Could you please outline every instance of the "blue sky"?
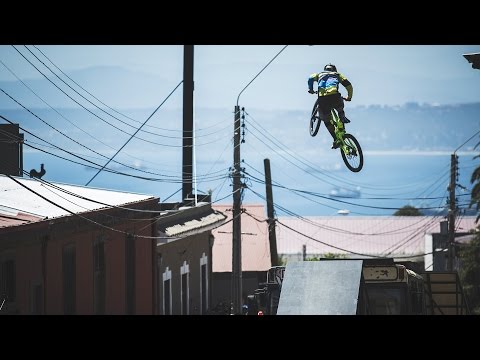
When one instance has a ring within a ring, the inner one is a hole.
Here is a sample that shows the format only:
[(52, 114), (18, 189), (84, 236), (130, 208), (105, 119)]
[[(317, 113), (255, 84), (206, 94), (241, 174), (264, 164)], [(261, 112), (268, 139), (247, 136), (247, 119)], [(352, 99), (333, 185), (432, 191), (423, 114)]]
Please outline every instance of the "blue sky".
[[(243, 93), (239, 103), (247, 109), (247, 142), (242, 147), (242, 157), (250, 174), (262, 178), (263, 158), (270, 158), (273, 177), (287, 187), (326, 193), (336, 186), (352, 189), (359, 187), (371, 197), (401, 193), (404, 198), (428, 195), (432, 189), (443, 190), (448, 182), (449, 156), (455, 145), (427, 149), (374, 147), (375, 140), (387, 141), (384, 134), (399, 124), (392, 119), (385, 119), (381, 128), (367, 129), (361, 119), (353, 118), (349, 127), (364, 147), (366, 158), (364, 170), (356, 175), (345, 170), (339, 153), (330, 150), (331, 141), (324, 128), (315, 139), (309, 136), (306, 123), (315, 97), (307, 93), (307, 78), (313, 72), (321, 71), (326, 63), (334, 63), (340, 72), (347, 76), (354, 86), (353, 102), (346, 104), (347, 117), (351, 108), (375, 105), (400, 106), (410, 102), (437, 105), (480, 102), (480, 71), (473, 69), (461, 54), (480, 51), (480, 45), (462, 46), (389, 45), (319, 46), (292, 45), (287, 47)], [(142, 123), (183, 78), (183, 46), (102, 46), (79, 46), (37, 46), (60, 68), (80, 84), (108, 105), (118, 110), (137, 109), (133, 117)], [(197, 174), (215, 174), (220, 176), (214, 181), (199, 182), (199, 191), (214, 190), (213, 198), (231, 201), (228, 171), (233, 159), (232, 149), (233, 111), (239, 93), (262, 68), (282, 49), (282, 45), (242, 45), (222, 46), (195, 46), (195, 94), (197, 141)], [(66, 108), (75, 108), (77, 112), (70, 120), (98, 140), (84, 134), (56, 114), (45, 113), (45, 120), (83, 144), (109, 157), (129, 139), (85, 112), (56, 89), (11, 46), (1, 45), (0, 60), (48, 103), (61, 112)], [(167, 137), (159, 138), (147, 133), (140, 134), (143, 138), (168, 145), (158, 146), (135, 139), (115, 158), (123, 163), (147, 170), (179, 177), (181, 166), (182, 87), (181, 86), (150, 121), (145, 129)], [(47, 171), (46, 180), (84, 185), (95, 173), (47, 156), (41, 152), (25, 149), (25, 169), (38, 168), (40, 163), (46, 163)], [(154, 194), (164, 199), (178, 190), (178, 183), (153, 183), (102, 173), (91, 186)], [(277, 188), (273, 196), (279, 203), (299, 213), (311, 215), (329, 215), (345, 205), (335, 203), (333, 207), (309, 203), (292, 194), (283, 195)], [(37, 120), (22, 113), (24, 123), (45, 139), (104, 164), (105, 160), (70, 142)], [(45, 108), (45, 104), (29, 92), (6, 68), (0, 63), (0, 85), (31, 109)], [(460, 150), (470, 151), (462, 154), (462, 185), (468, 185), (468, 177), (477, 165), (473, 160), (472, 146), (478, 141), (472, 140)], [(476, 116), (471, 121), (472, 127), (458, 129), (453, 123), (448, 128), (459, 144), (480, 129), (480, 117)], [(311, 163), (319, 172), (313, 177), (287, 162), (283, 156), (288, 153)], [(16, 46), (20, 51), (55, 81), (60, 84), (23, 46)], [(0, 109), (19, 109), (18, 105), (0, 93)], [(360, 214), (379, 214), (377, 210), (356, 208)], [(251, 182), (252, 189), (263, 194), (264, 186)], [(263, 202), (248, 192), (245, 201)], [(440, 183), (430, 177), (446, 172)], [(33, 46), (30, 50), (49, 64)], [(111, 163), (111, 167), (124, 170), (121, 165)], [(169, 200), (180, 200), (178, 195)], [(53, 150), (44, 144), (44, 150)], [(81, 100), (89, 108), (93, 107)]]
[[(463, 53), (480, 52), (480, 45), (357, 45), (319, 46), (291, 45), (251, 84), (241, 97), (241, 105), (265, 109), (295, 109), (310, 108), (311, 98), (306, 92), (306, 80), (310, 73), (322, 70), (324, 65), (330, 62), (336, 64), (339, 71), (348, 77), (354, 86), (354, 100), (351, 105), (368, 105), (375, 104), (396, 105), (411, 102), (443, 104), (478, 101), (480, 92), (480, 71), (474, 71), (463, 57)], [(75, 75), (75, 80), (86, 85), (93, 92), (98, 91), (109, 105), (128, 108), (156, 106), (183, 77), (183, 46), (165, 45), (150, 46), (78, 45), (67, 46), (50, 45), (38, 47), (62, 70)], [(233, 107), (240, 90), (284, 47), (279, 45), (234, 45), (228, 46), (200, 45), (195, 47), (195, 98), (197, 107)], [(10, 46), (2, 45), (0, 49), (1, 58), (21, 79), (38, 79), (43, 77)], [(110, 80), (106, 67), (131, 75), (121, 86), (104, 91), (102, 86)], [(0, 81), (10, 81), (15, 79), (0, 65)], [(86, 79), (88, 70), (102, 68), (94, 80)], [(139, 79), (150, 78), (155, 85), (142, 87), (142, 81), (132, 82), (135, 77)], [(181, 95), (164, 106), (181, 107)]]

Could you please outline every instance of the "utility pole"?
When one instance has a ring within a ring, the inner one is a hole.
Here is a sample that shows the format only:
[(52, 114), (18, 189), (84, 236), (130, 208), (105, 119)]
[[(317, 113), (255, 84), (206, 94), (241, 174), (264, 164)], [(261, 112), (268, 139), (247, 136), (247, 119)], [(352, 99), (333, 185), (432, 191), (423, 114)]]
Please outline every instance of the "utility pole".
[(455, 191), (456, 185), (456, 181), (457, 159), (458, 157), (454, 152), (451, 156), (451, 175), (449, 187), (449, 201), (448, 224), (448, 254), (447, 271), (453, 271), (454, 246), (455, 236), (455, 224), (456, 206)]
[(270, 249), (271, 260), (272, 266), (279, 266), (278, 259), (276, 237), (275, 225), (274, 212), (273, 200), (272, 187), (271, 174), (270, 163), (269, 159), (264, 159), (265, 178), (266, 192), (267, 205), (268, 223), (268, 229)]
[(303, 262), (304, 261), (306, 261), (306, 245), (305, 243), (302, 247)]
[(234, 109), (234, 159), (233, 182), (233, 226), (232, 249), (232, 296), (233, 310), (234, 314), (241, 314), (242, 306), (242, 264), (241, 241), (241, 192), (242, 187), (240, 170), (240, 113), (239, 100), (241, 95), (264, 70), (285, 50), (288, 45), (285, 45), (239, 93), (237, 99), (236, 105)]
[(193, 78), (194, 68), (194, 45), (184, 45), (184, 49), (183, 100), (183, 149), (182, 172), (182, 201), (185, 201), (192, 193), (192, 185), (193, 173), (192, 169), (193, 157), (193, 101), (194, 82)]
[(233, 182), (233, 227), (232, 250), (232, 291), (233, 313), (238, 315), (241, 314), (242, 306), (242, 266), (241, 235), (241, 193), (240, 154), (240, 107), (236, 104), (234, 111), (234, 159)]

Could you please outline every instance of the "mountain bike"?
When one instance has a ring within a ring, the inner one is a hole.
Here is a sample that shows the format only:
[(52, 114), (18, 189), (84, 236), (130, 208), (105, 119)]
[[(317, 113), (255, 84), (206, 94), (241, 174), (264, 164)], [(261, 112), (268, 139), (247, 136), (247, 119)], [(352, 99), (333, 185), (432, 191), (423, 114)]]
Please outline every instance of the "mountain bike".
[[(338, 114), (336, 109), (332, 107), (328, 120), (334, 126), (336, 141), (339, 146), (343, 161), (349, 170), (353, 172), (359, 172), (363, 167), (364, 162), (362, 149), (358, 141), (353, 135), (346, 133), (345, 127)], [(310, 134), (312, 137), (316, 136), (319, 130), (321, 122), (318, 101), (318, 96), (312, 111), (310, 123)]]

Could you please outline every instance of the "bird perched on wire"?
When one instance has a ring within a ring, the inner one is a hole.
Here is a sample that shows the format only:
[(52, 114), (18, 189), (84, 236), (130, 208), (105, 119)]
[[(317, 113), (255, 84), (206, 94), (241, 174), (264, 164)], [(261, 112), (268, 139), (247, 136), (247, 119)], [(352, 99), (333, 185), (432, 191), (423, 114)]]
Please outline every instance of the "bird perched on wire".
[(35, 169), (31, 169), (29, 174), (31, 179), (33, 177), (41, 179), (40, 178), (45, 175), (46, 171), (44, 167), (44, 164), (41, 164), (41, 168), (40, 172), (36, 171)]

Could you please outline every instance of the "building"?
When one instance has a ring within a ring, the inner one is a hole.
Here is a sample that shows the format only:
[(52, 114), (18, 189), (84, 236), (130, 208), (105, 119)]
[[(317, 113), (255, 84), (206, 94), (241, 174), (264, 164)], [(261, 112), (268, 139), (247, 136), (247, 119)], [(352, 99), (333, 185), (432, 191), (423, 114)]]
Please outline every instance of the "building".
[[(266, 281), (266, 272), (271, 266), (271, 259), (268, 232), (268, 225), (266, 221), (265, 210), (264, 205), (256, 205), (242, 204), (241, 225), (242, 257), (242, 291), (244, 298), (258, 288), (260, 283)], [(232, 204), (228, 205), (213, 205), (212, 208), (223, 213), (227, 216), (226, 225), (220, 228), (213, 230), (214, 242), (212, 254), (213, 287), (212, 298), (212, 304), (213, 308), (220, 308), (231, 303), (232, 267), (232, 228), (233, 224), (232, 219)]]
[(0, 124), (0, 152), (2, 161), (0, 161), (0, 174), (8, 174), (14, 176), (22, 176), (23, 172), (23, 148), (24, 134), (19, 132), (19, 124)]
[[(209, 293), (211, 246), (211, 228), (221, 224), (226, 217), (213, 211), (209, 203), (204, 203), (197, 206), (163, 210), (159, 203), (159, 199), (153, 196), (64, 184), (0, 175), (0, 296), (1, 314), (162, 314), (165, 306), (163, 290), (166, 278), (170, 276), (170, 313), (199, 313), (200, 309), (208, 309), (210, 302)], [(178, 256), (178, 251), (183, 251), (182, 256)]]
[[(308, 217), (304, 220), (291, 217), (278, 217), (276, 232), (278, 253), (284, 259), (290, 261), (299, 261), (306, 257), (324, 256), (328, 254), (347, 257), (364, 257), (387, 256), (400, 260), (425, 261), (433, 261), (427, 257), (433, 250), (428, 244), (431, 234), (440, 233), (444, 218), (437, 216), (374, 216), (364, 217), (360, 216), (352, 217)], [(467, 233), (476, 227), (475, 216), (464, 216), (458, 218), (457, 232)], [(305, 245), (305, 255), (303, 249)]]
[(158, 300), (158, 314), (173, 315), (202, 315), (207, 314), (211, 304), (212, 280), (212, 248), (214, 241), (211, 230), (220, 226), (224, 223), (226, 216), (220, 212), (212, 210), (210, 203), (202, 202), (195, 207), (180, 207), (178, 211), (171, 211), (163, 212), (158, 222), (157, 258)]

